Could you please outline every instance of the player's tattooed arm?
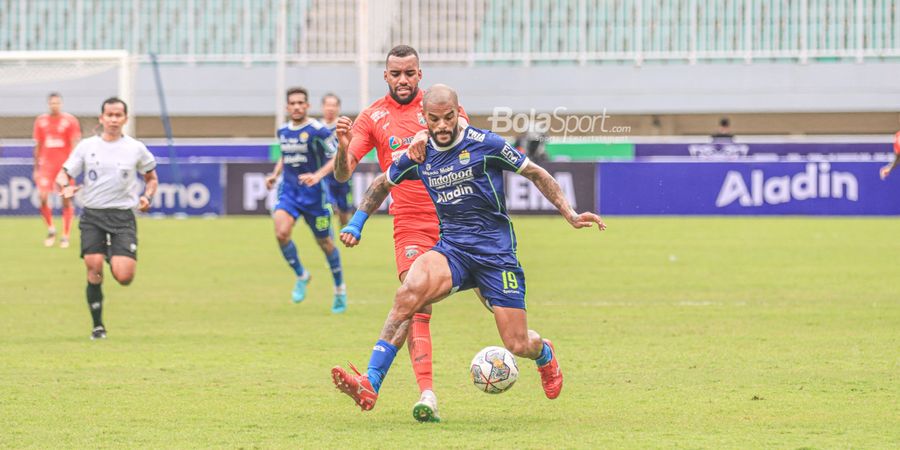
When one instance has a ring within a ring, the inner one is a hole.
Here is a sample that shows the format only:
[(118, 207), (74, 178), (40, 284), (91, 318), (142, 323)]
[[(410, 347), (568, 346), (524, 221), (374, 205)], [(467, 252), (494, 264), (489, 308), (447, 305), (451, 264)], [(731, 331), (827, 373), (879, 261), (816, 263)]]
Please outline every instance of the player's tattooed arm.
[(349, 117), (341, 116), (337, 122), (335, 132), (338, 142), (338, 147), (337, 152), (334, 158), (334, 175), (337, 181), (341, 182), (345, 182), (349, 180), (358, 163), (355, 157), (349, 153), (349, 149), (351, 138), (351, 130), (353, 122)]
[(606, 229), (606, 226), (599, 215), (589, 212), (578, 214), (571, 206), (567, 200), (561, 188), (554, 178), (544, 169), (533, 162), (529, 162), (522, 170), (520, 174), (530, 180), (539, 190), (559, 211), (574, 228), (592, 227), (595, 222), (601, 231)]
[(388, 181), (385, 173), (382, 173), (374, 179), (372, 183), (367, 190), (358, 208), (370, 216), (373, 213), (379, 208), (386, 198), (392, 187), (392, 186)]

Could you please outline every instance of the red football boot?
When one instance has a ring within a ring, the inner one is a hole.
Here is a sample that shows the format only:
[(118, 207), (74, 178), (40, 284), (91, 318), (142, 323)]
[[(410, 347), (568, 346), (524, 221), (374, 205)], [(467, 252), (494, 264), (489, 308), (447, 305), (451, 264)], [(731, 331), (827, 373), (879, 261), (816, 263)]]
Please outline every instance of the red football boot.
[(357, 374), (353, 375), (338, 366), (333, 367), (331, 371), (334, 385), (342, 392), (352, 398), (363, 411), (367, 411), (373, 409), (378, 396), (367, 376), (361, 374), (354, 365), (349, 364), (351, 369)]
[(551, 360), (547, 364), (537, 367), (541, 377), (541, 382), (547, 398), (554, 399), (559, 396), (563, 386), (563, 376), (559, 367), (557, 354), (551, 341), (547, 339), (542, 340), (551, 348), (552, 356)]

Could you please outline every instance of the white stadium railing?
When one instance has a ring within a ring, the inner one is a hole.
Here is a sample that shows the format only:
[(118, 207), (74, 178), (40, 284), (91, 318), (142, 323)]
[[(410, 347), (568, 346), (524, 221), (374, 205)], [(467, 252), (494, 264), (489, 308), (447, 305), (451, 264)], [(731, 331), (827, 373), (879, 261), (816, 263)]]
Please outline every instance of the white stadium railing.
[(548, 62), (671, 62), (781, 60), (801, 62), (818, 59), (861, 60), (900, 57), (900, 2), (893, 0), (396, 0), (0, 0), (0, 51), (83, 50), (123, 49), (141, 58), (153, 51), (164, 62), (246, 62), (352, 63), (380, 61), (392, 45), (405, 42), (417, 47), (425, 61), (465, 64), (492, 62), (524, 64)]

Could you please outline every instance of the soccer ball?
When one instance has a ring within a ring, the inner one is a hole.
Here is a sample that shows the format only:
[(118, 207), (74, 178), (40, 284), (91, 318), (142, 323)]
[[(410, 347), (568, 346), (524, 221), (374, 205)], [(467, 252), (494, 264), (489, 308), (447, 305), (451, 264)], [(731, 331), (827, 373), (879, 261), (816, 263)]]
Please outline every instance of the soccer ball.
[(471, 363), (470, 372), (474, 386), (481, 391), (492, 394), (498, 394), (506, 391), (513, 386), (518, 377), (518, 370), (514, 355), (504, 348), (495, 346), (488, 346), (477, 353)]

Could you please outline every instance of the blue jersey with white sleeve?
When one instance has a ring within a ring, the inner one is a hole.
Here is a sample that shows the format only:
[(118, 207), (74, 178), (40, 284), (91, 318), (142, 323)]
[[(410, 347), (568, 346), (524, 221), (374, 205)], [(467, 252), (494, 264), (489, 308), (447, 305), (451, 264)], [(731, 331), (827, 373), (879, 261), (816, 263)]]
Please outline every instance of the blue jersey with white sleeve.
[(279, 129), (277, 135), (280, 145), (281, 157), (283, 164), (283, 176), (279, 191), (279, 197), (290, 197), (295, 201), (301, 204), (322, 204), (324, 200), (324, 191), (321, 183), (311, 186), (300, 183), (298, 176), (302, 174), (315, 172), (323, 166), (335, 155), (337, 147), (336, 139), (330, 130), (317, 120), (311, 120), (300, 126), (296, 127), (289, 123)]
[(430, 139), (426, 147), (426, 155), (423, 163), (417, 164), (404, 153), (389, 168), (387, 175), (389, 182), (395, 185), (406, 179), (421, 179), (435, 206), (440, 223), (440, 240), (460, 250), (473, 254), (486, 255), (503, 255), (515, 258), (516, 240), (512, 225), (506, 210), (503, 177), (503, 171), (520, 172), (528, 163), (528, 158), (505, 142), (503, 138), (489, 131), (466, 126), (451, 147), (441, 148)]

